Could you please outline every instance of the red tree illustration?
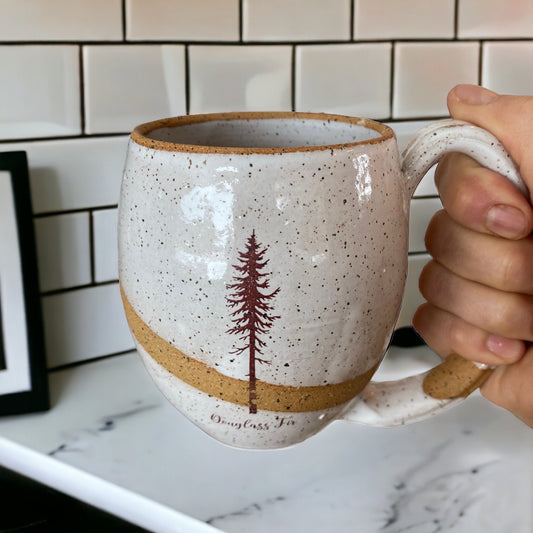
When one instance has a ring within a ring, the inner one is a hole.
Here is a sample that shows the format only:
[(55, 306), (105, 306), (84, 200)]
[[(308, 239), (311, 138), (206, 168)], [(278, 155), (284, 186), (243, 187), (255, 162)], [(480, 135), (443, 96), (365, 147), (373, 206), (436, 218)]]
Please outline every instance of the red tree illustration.
[(239, 253), (239, 264), (233, 266), (237, 273), (233, 278), (234, 283), (227, 285), (232, 292), (226, 299), (229, 308), (234, 310), (231, 314), (231, 320), (236, 324), (226, 332), (239, 335), (243, 345), (230, 353), (241, 354), (248, 351), (249, 359), (249, 413), (257, 413), (256, 395), (256, 363), (267, 364), (272, 363), (259, 357), (262, 353), (262, 348), (266, 345), (260, 336), (267, 333), (270, 329), (274, 320), (281, 317), (271, 314), (273, 308), (270, 302), (279, 292), (279, 288), (269, 292), (269, 273), (263, 271), (269, 261), (264, 258), (266, 250), (257, 242), (254, 229), (246, 244), (246, 250)]

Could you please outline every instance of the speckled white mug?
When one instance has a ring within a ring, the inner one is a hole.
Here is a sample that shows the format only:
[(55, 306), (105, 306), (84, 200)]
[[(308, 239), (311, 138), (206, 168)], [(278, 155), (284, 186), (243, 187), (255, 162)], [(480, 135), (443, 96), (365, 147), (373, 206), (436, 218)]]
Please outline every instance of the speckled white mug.
[(177, 117), (142, 125), (133, 130), (129, 145), (119, 205), (119, 277), (126, 315), (139, 352), (150, 375), (170, 402), (201, 429), (225, 444), (243, 448), (272, 449), (299, 443), (339, 418), (385, 427), (422, 419), (467, 396), (483, 379), (487, 372), (460, 357), (452, 357), (428, 373), (394, 382), (376, 383), (370, 381), (386, 351), (400, 308), (406, 275), (409, 207), (411, 195), (427, 170), (447, 151), (463, 151), (525, 189), (512, 160), (493, 136), (464, 122), (442, 121), (419, 133), (401, 158), (392, 129), (371, 120), (323, 114), (283, 113), (233, 113)]

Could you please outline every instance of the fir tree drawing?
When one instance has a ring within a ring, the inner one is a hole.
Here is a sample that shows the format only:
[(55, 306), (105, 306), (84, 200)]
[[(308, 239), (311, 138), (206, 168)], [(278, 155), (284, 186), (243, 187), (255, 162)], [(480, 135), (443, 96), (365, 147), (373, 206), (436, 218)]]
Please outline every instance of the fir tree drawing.
[(261, 337), (268, 333), (274, 321), (281, 317), (272, 315), (273, 308), (271, 302), (281, 289), (277, 288), (269, 293), (269, 272), (263, 272), (269, 260), (264, 257), (267, 250), (257, 242), (254, 229), (247, 241), (245, 251), (238, 253), (239, 264), (233, 266), (236, 272), (233, 278), (234, 283), (227, 285), (232, 294), (226, 297), (228, 307), (232, 310), (230, 319), (235, 325), (226, 332), (239, 336), (242, 346), (230, 352), (239, 355), (247, 352), (249, 359), (249, 403), (249, 413), (257, 413), (257, 406), (255, 402), (257, 398), (256, 389), (256, 363), (265, 364), (271, 364), (271, 362), (259, 357), (266, 344)]

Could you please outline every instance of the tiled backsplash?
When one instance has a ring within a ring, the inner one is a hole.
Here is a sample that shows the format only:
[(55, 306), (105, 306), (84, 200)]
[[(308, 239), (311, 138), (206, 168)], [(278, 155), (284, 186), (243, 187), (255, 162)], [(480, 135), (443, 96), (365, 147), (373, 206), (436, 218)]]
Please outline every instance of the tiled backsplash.
[[(277, 110), (322, 111), (366, 116), (392, 123), (401, 144), (428, 120), (447, 116), (446, 95), (451, 87), (460, 82), (479, 83), (500, 92), (533, 94), (533, 2), (529, 0), (279, 0), (23, 0), (0, 0), (0, 151), (27, 150), (29, 162), (48, 362), (50, 368), (132, 349), (133, 345), (123, 317), (117, 284), (116, 211), (128, 132), (138, 123), (171, 115), (232, 110)], [(407, 325), (419, 298), (416, 278), (426, 260), (423, 237), (426, 223), (440, 204), (430, 175), (419, 188), (412, 203), (411, 252), (407, 296), (399, 325)]]

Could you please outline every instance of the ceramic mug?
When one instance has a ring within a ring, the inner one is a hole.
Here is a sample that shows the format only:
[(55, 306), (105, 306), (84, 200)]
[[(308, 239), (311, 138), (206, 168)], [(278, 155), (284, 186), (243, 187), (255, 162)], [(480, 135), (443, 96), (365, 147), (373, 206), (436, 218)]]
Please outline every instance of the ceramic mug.
[(380, 426), (398, 425), (428, 417), (466, 396), (486, 378), (488, 371), (456, 355), (427, 373), (389, 383), (370, 382), (386, 351), (401, 305), (407, 269), (408, 221), (411, 195), (428, 169), (446, 152), (461, 151), (513, 181), (524, 193), (526, 189), (509, 155), (492, 135), (470, 124), (446, 120), (422, 130), (400, 156), (393, 131), (389, 126), (365, 119), (313, 113), (232, 113), (176, 117), (141, 125), (131, 133), (119, 205), (119, 278), (126, 316), (140, 356), (157, 386), (177, 409), (208, 434), (226, 444), (240, 448), (269, 449), (297, 444), (339, 418)]

